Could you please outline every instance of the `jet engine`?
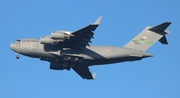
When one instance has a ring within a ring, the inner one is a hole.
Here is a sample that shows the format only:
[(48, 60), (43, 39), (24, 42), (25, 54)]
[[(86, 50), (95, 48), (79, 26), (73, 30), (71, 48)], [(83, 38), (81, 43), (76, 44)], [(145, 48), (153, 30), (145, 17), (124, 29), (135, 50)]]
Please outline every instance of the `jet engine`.
[(69, 39), (71, 35), (72, 36), (74, 36), (70, 33), (72, 32), (66, 31), (56, 30), (58, 31), (53, 31), (51, 34), (51, 36), (44, 36), (40, 38), (41, 45), (42, 44), (56, 44), (56, 43), (64, 41), (65, 39)]
[(40, 40), (41, 44), (54, 44), (54, 40), (49, 36), (44, 36), (40, 38)]
[(53, 31), (51, 34), (51, 38), (54, 39), (64, 39), (62, 40), (66, 39), (70, 39), (68, 38), (72, 35), (71, 34), (69, 31), (65, 31), (57, 30), (58, 31)]

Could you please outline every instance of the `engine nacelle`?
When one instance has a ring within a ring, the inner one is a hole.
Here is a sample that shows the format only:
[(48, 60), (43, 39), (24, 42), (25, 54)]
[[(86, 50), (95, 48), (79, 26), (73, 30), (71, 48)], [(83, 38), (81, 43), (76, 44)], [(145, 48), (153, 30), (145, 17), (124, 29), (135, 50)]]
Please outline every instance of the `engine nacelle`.
[(66, 64), (65, 66), (63, 63), (54, 63), (56, 62), (50, 64), (50, 69), (55, 70), (59, 70), (68, 69)]
[(41, 44), (54, 44), (54, 40), (49, 36), (44, 36), (40, 38), (40, 40)]
[(63, 39), (61, 40), (65, 39), (69, 39), (70, 35), (70, 32), (66, 31), (62, 31), (58, 30), (57, 31), (53, 31), (51, 34), (51, 38), (54, 39)]

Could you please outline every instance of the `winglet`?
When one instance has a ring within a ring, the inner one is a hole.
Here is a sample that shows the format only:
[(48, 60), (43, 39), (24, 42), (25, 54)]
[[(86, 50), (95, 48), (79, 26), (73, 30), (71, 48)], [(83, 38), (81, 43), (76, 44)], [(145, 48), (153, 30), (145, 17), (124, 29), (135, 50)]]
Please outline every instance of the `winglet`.
[(97, 25), (99, 25), (101, 21), (102, 17), (101, 15), (95, 22), (94, 24)]
[(92, 74), (93, 79), (95, 79), (96, 75), (96, 73)]

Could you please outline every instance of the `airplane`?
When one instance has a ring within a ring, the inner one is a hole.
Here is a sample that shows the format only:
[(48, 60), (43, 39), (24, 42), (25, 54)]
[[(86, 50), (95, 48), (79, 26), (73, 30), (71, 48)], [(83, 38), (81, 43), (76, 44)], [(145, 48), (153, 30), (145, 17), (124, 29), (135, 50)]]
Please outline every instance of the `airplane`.
[(159, 41), (163, 44), (168, 44), (167, 40), (165, 35), (171, 33), (165, 29), (172, 23), (170, 22), (165, 22), (156, 26), (149, 26), (145, 27), (143, 31), (141, 32), (131, 40), (125, 45), (123, 47), (105, 46), (98, 46), (90, 45), (91, 41), (93, 37), (95, 29), (98, 27), (101, 21), (102, 17), (100, 16), (93, 24), (89, 24), (89, 25), (76, 31), (71, 32), (73, 31), (56, 30), (51, 32), (51, 35), (47, 36), (43, 36), (39, 39), (29, 38), (20, 39), (10, 44), (10, 48), (15, 52), (16, 52), (16, 58), (19, 59), (20, 55), (21, 54), (28, 57), (37, 58), (44, 61), (48, 61), (50, 64), (50, 69), (55, 70), (64, 70), (64, 69), (68, 70), (72, 69), (84, 79), (90, 80), (94, 80), (96, 75), (96, 73), (92, 74), (91, 73), (88, 66), (101, 65), (115, 63), (141, 60), (145, 58), (152, 57), (153, 55), (146, 52), (147, 48), (148, 49), (158, 41)]

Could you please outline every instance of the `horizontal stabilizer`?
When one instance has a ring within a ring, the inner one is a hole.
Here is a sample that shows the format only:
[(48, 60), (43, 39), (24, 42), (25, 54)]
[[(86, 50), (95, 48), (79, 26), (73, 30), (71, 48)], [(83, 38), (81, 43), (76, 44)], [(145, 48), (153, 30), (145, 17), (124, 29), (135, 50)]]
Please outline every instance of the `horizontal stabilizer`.
[(170, 22), (165, 22), (161, 24), (153, 27), (148, 30), (155, 31), (162, 31), (166, 30), (166, 28), (172, 23)]
[(159, 41), (163, 44), (168, 44), (165, 34)]
[(143, 55), (133, 54), (128, 55), (131, 57), (143, 57)]
[(154, 55), (146, 53), (145, 52), (141, 54), (129, 54), (130, 57), (135, 57), (139, 58), (146, 57), (152, 57)]

